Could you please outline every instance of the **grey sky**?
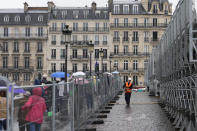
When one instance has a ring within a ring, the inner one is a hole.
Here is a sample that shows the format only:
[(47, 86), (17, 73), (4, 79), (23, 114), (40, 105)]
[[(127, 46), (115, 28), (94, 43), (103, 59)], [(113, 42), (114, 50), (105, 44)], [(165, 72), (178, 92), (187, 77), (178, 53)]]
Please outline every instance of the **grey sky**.
[[(93, 1), (95, 1), (96, 2), (98, 6), (106, 6), (108, 0), (1, 0), (2, 1), (0, 5), (0, 8), (23, 8), (23, 3), (26, 1), (29, 5), (30, 6), (47, 6), (47, 2), (50, 1), (54, 1), (54, 2), (57, 6), (72, 7), (78, 7), (87, 5), (90, 6), (92, 2)], [(173, 5), (173, 10), (175, 9), (176, 5), (179, 0), (170, 0), (170, 1)], [(197, 7), (197, 2), (196, 4), (196, 9)]]

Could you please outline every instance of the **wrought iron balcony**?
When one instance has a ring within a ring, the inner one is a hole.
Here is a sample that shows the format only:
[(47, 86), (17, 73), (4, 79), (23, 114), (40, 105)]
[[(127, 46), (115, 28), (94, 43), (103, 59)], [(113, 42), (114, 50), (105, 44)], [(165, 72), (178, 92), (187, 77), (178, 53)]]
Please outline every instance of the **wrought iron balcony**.
[(166, 28), (167, 26), (167, 24), (165, 23), (121, 23), (117, 24), (115, 23), (111, 23), (110, 26), (112, 28)]
[(120, 42), (120, 37), (113, 37), (113, 42)]
[(51, 44), (56, 45), (56, 41), (51, 41)]
[[(102, 27), (98, 28), (94, 27), (82, 28), (84, 27), (80, 27), (76, 28), (73, 28), (72, 31), (73, 33), (78, 32), (109, 32), (109, 27), (104, 27), (106, 28)], [(62, 32), (62, 28), (54, 28), (50, 27), (49, 30), (49, 32)]]
[(133, 68), (127, 67), (129, 68), (118, 68), (118, 71), (121, 73), (143, 73), (145, 71), (144, 68)]
[(159, 41), (158, 38), (152, 38), (152, 42), (158, 42)]
[(48, 34), (41, 34), (43, 35), (39, 34), (33, 34), (27, 35), (24, 33), (19, 33), (15, 34), (8, 34), (8, 36), (4, 36), (4, 34), (0, 34), (0, 39), (47, 39), (48, 38)]
[(131, 57), (129, 56), (136, 57), (148, 56), (151, 54), (148, 52), (121, 52), (115, 53), (113, 52), (109, 54), (111, 55), (109, 56), (114, 57), (125, 57), (123, 56), (127, 57)]
[(71, 60), (89, 60), (89, 55), (78, 55), (74, 56), (72, 54), (70, 57)]
[(149, 38), (148, 37), (144, 37), (144, 42), (149, 42)]
[(129, 42), (129, 37), (123, 37), (122, 41), (125, 42)]
[(16, 67), (12, 66), (2, 67), (1, 65), (0, 70), (0, 72), (30, 72), (34, 71), (34, 67), (32, 66), (25, 66), (27, 67), (23, 66), (20, 66)]
[(134, 42), (139, 42), (139, 37), (133, 37), (132, 40)]

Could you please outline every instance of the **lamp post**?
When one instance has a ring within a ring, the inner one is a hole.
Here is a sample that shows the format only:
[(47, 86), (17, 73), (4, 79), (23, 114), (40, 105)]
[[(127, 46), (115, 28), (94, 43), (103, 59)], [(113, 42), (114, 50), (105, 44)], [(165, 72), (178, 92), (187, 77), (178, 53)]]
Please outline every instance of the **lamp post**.
[(102, 74), (103, 72), (103, 59), (104, 53), (102, 47), (99, 52), (101, 57), (101, 59), (102, 65), (101, 63), (102, 69)]
[(65, 51), (66, 49), (65, 54), (65, 82), (67, 82), (67, 58), (68, 50), (67, 52), (68, 48), (68, 45), (71, 41), (71, 36), (72, 32), (73, 31), (69, 30), (69, 25), (65, 25), (65, 27), (62, 31), (62, 34), (65, 35), (64, 44), (65, 42)]
[(93, 50), (94, 52), (94, 45), (91, 40), (89, 43), (88, 41), (88, 49), (90, 53), (90, 77), (92, 73), (92, 59), (91, 61)]
[(110, 74), (111, 72), (111, 65), (112, 61), (111, 58), (113, 57), (109, 57), (110, 61)]

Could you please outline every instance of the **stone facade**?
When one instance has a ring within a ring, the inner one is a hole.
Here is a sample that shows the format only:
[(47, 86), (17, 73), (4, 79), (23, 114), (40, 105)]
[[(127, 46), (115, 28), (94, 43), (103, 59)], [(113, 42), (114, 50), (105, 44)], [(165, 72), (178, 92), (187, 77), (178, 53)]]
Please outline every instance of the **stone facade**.
[[(66, 23), (72, 31), (72, 35), (71, 42), (68, 46), (68, 73), (79, 71), (89, 72), (90, 64), (90, 52), (88, 49), (87, 43), (93, 42), (94, 46), (94, 50), (92, 53), (92, 72), (96, 72), (95, 65), (99, 66), (99, 72), (108, 72), (118, 70), (125, 81), (129, 77), (133, 78), (135, 85), (140, 86), (144, 86), (144, 70), (152, 49), (156, 47), (166, 27), (170, 20), (172, 12), (172, 5), (166, 0), (129, 0), (131, 1), (125, 0), (121, 2), (117, 0), (108, 0), (108, 7), (98, 7), (94, 1), (90, 7), (82, 7), (78, 8), (74, 7), (58, 7), (52, 2), (48, 2), (48, 7), (29, 7), (27, 3), (24, 3), (24, 9), (11, 10), (7, 9), (0, 10), (0, 46), (1, 44), (0, 59), (0, 74), (9, 78), (10, 80), (22, 85), (32, 83), (35, 78), (40, 74), (48, 74), (49, 77), (52, 72), (60, 71), (64, 71), (65, 55), (65, 50), (64, 37), (62, 34), (62, 30)], [(104, 56), (101, 58), (100, 53), (101, 48), (104, 49)], [(103, 58), (103, 68), (102, 65), (102, 58)]]

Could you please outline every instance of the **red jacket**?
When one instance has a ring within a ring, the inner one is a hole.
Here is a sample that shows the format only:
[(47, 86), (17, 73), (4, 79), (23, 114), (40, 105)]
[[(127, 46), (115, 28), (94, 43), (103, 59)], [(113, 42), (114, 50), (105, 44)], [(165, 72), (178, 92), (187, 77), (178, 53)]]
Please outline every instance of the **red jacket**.
[(42, 89), (40, 88), (34, 88), (32, 91), (33, 95), (29, 97), (28, 101), (25, 104), (22, 108), (22, 109), (27, 108), (29, 111), (26, 116), (26, 121), (30, 122), (34, 122), (40, 124), (43, 122), (43, 115), (46, 110), (46, 106), (44, 98), (40, 97), (42, 96)]

